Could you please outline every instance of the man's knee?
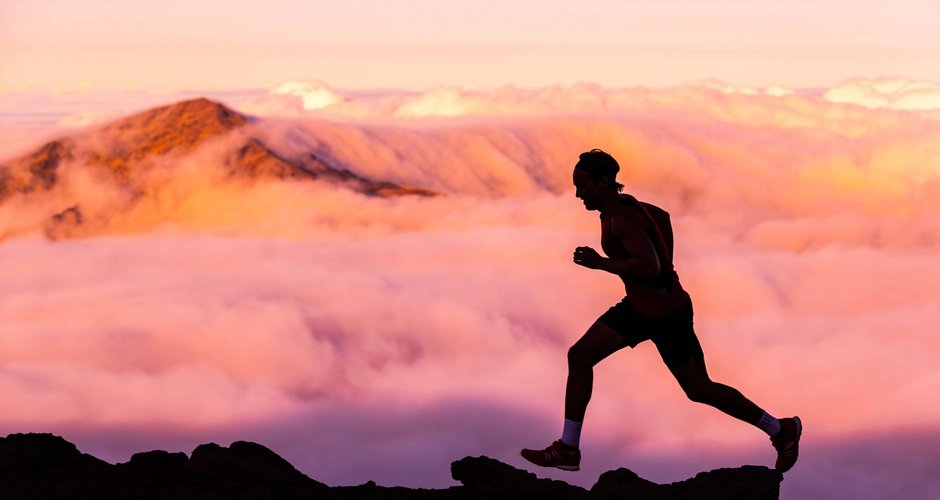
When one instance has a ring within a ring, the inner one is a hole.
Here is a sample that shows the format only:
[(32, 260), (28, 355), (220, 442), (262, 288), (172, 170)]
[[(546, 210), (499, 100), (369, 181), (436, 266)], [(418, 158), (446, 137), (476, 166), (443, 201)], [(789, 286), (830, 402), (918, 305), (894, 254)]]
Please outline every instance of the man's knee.
[(576, 343), (569, 348), (567, 356), (569, 369), (572, 370), (578, 370), (591, 369), (595, 363), (593, 361), (593, 356), (589, 349), (584, 348), (581, 344)]
[(681, 386), (686, 395), (691, 401), (699, 403), (708, 404), (712, 401), (713, 390), (712, 392), (711, 382), (705, 383), (685, 384)]

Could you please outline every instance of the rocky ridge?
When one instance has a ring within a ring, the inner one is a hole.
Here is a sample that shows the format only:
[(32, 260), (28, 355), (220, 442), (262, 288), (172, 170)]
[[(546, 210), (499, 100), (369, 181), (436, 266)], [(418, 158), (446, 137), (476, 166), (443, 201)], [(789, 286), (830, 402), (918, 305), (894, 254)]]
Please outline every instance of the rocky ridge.
[(215, 444), (201, 444), (188, 456), (159, 450), (134, 454), (128, 462), (113, 465), (79, 451), (72, 443), (52, 434), (12, 434), (0, 440), (0, 497), (14, 499), (116, 499), (137, 498), (160, 499), (387, 499), (391, 500), (454, 499), (587, 500), (616, 499), (657, 500), (778, 499), (782, 475), (765, 467), (751, 466), (703, 472), (687, 480), (665, 485), (650, 482), (623, 468), (604, 473), (590, 490), (555, 480), (541, 478), (488, 457), (466, 457), (451, 464), (452, 477), (462, 485), (443, 489), (416, 489), (380, 486), (371, 481), (359, 486), (330, 487), (303, 474), (268, 448), (255, 443), (238, 441), (226, 448)]

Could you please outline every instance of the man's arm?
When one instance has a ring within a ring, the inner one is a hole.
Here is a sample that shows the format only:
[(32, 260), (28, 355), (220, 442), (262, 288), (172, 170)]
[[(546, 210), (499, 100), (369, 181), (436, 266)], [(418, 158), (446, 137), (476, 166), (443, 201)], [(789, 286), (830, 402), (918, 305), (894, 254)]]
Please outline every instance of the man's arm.
[(621, 258), (602, 257), (591, 247), (578, 247), (574, 253), (574, 262), (585, 267), (601, 270), (623, 276), (648, 277), (655, 277), (660, 273), (661, 265), (653, 244), (645, 232), (641, 222), (631, 215), (623, 214), (612, 222), (611, 230), (614, 236), (619, 240), (629, 257)]

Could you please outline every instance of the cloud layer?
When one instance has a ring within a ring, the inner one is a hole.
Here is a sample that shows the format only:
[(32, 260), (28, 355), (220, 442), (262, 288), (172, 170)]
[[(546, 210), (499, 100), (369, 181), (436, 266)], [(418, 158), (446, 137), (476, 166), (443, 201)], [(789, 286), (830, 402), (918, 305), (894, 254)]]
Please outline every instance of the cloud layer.
[[(714, 379), (733, 385), (778, 417), (798, 413), (808, 425), (803, 460), (784, 482), (783, 498), (833, 498), (850, 488), (856, 498), (930, 497), (940, 490), (925, 464), (936, 462), (940, 345), (935, 334), (940, 273), (940, 123), (925, 114), (831, 102), (812, 93), (726, 92), (703, 85), (659, 91), (637, 89), (617, 95), (617, 110), (452, 118), (407, 118), (373, 117), (327, 120), (321, 115), (259, 119), (248, 131), (287, 156), (311, 152), (362, 175), (430, 188), (444, 197), (377, 199), (315, 183), (228, 180), (217, 165), (224, 141), (147, 171), (142, 195), (100, 180), (82, 165), (68, 165), (60, 190), (41, 196), (20, 196), (0, 205), (0, 230), (9, 235), (0, 245), (0, 388), (5, 400), (0, 432), (55, 430), (100, 456), (127, 461), (130, 452), (157, 446), (183, 451), (208, 440), (254, 439), (269, 445), (310, 475), (329, 484), (448, 485), (448, 461), (484, 453), (521, 466), (518, 448), (547, 445), (561, 429), (566, 349), (623, 292), (615, 278), (571, 265), (569, 252), (580, 244), (599, 245), (596, 214), (583, 212), (569, 189), (571, 166), (581, 151), (600, 146), (618, 157), (628, 191), (671, 210), (677, 235), (677, 268), (695, 300), (698, 330)], [(685, 399), (650, 345), (644, 345), (599, 364), (584, 433), (585, 473), (562, 479), (589, 486), (603, 470), (625, 466), (657, 481), (676, 481), (705, 468), (772, 462), (773, 450), (759, 431)], [(72, 238), (51, 243), (39, 235), (43, 219), (70, 203), (87, 205), (90, 223)], [(581, 102), (613, 102), (603, 90), (585, 90)]]

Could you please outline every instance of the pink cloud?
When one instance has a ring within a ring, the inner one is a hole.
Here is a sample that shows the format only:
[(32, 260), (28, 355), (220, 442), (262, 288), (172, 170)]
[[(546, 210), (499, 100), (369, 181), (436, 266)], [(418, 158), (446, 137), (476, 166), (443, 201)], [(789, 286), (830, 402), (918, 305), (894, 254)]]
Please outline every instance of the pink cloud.
[[(622, 293), (615, 278), (572, 266), (570, 249), (598, 241), (596, 214), (583, 212), (570, 193), (570, 168), (578, 153), (593, 146), (609, 149), (621, 162), (628, 191), (671, 210), (677, 232), (677, 268), (696, 302), (696, 323), (714, 379), (734, 385), (779, 417), (798, 412), (808, 426), (803, 462), (784, 481), (784, 498), (825, 498), (842, 485), (862, 498), (933, 495), (938, 487), (921, 465), (901, 466), (906, 457), (931, 457), (940, 407), (929, 396), (940, 390), (937, 292), (940, 222), (938, 122), (927, 115), (831, 103), (815, 95), (729, 92), (700, 87), (610, 92), (588, 87), (539, 91), (583, 103), (607, 102), (608, 112), (423, 119), (269, 119), (210, 144), (186, 158), (156, 162), (137, 179), (142, 193), (97, 176), (80, 163), (63, 166), (61, 186), (43, 195), (19, 195), (0, 204), (0, 326), (0, 388), (6, 401), (0, 431), (52, 430), (75, 436), (82, 448), (125, 461), (131, 451), (163, 446), (184, 450), (207, 440), (256, 439), (270, 445), (315, 478), (337, 485), (375, 479), (384, 484), (447, 485), (449, 461), (468, 454), (487, 454), (518, 465), (517, 448), (547, 444), (560, 431), (566, 347)], [(772, 450), (761, 432), (686, 400), (649, 345), (613, 355), (597, 368), (595, 396), (585, 424), (585, 474), (567, 480), (589, 486), (603, 470), (625, 465), (656, 480), (673, 481), (709, 467), (772, 462)], [(436, 198), (377, 199), (315, 183), (233, 181), (219, 166), (225, 147), (256, 135), (284, 156), (310, 152), (366, 177), (417, 185), (444, 193)], [(77, 238), (51, 243), (35, 235), (48, 215), (79, 202), (90, 221)], [(524, 92), (504, 89), (486, 98), (511, 102)], [(389, 460), (399, 452), (411, 458), (407, 466)], [(924, 429), (924, 439), (909, 438), (908, 429)], [(91, 129), (82, 140), (101, 141)]]

